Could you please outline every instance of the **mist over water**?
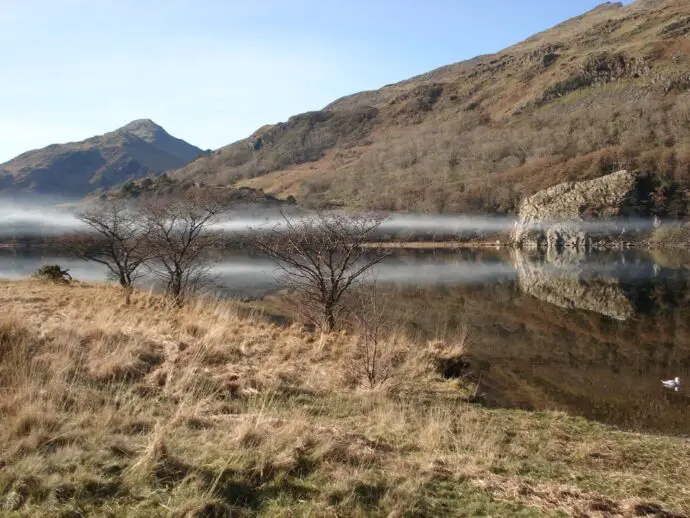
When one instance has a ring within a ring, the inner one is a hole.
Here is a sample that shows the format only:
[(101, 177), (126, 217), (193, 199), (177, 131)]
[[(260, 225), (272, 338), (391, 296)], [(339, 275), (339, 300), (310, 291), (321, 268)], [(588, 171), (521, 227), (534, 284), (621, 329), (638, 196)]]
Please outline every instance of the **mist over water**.
[(461, 233), (470, 231), (481, 232), (500, 232), (510, 230), (515, 226), (517, 220), (505, 217), (477, 216), (449, 215), (421, 214), (392, 214), (381, 226), (381, 230), (392, 230), (396, 231), (405, 230), (421, 232), (456, 233)]
[[(650, 230), (653, 222), (649, 219), (637, 219), (594, 221), (555, 220), (520, 224), (516, 218), (473, 215), (447, 215), (411, 213), (407, 214), (393, 213), (378, 228), (379, 233), (396, 232), (410, 236), (433, 233), (462, 236), (468, 234), (507, 233), (519, 227), (525, 230), (542, 230), (556, 226), (561, 229), (570, 229), (588, 232), (620, 232)], [(84, 231), (88, 228), (74, 216), (78, 209), (77, 204), (53, 197), (16, 198), (0, 197), (0, 235), (6, 237), (13, 234), (57, 235)], [(312, 217), (307, 213), (283, 215), (278, 211), (269, 209), (260, 211), (249, 210), (233, 211), (221, 216), (218, 221), (208, 227), (213, 230), (230, 233), (245, 232), (251, 230), (262, 231), (281, 228), (286, 224), (285, 217), (294, 222), (308, 220)]]
[[(539, 222), (528, 222), (520, 223), (516, 218), (484, 216), (420, 214), (391, 214), (378, 228), (378, 233), (399, 232), (405, 235), (437, 234), (462, 236), (471, 233), (489, 234), (494, 233), (509, 233), (519, 228), (523, 230), (545, 230), (555, 227), (562, 230), (582, 231), (591, 233), (620, 232), (635, 232), (653, 229), (653, 220), (640, 218), (635, 219), (596, 221), (551, 220)], [(211, 228), (229, 232), (240, 232), (248, 230), (260, 231), (274, 229), (278, 230), (287, 224), (283, 215), (272, 213), (271, 214), (248, 217), (242, 214), (237, 214), (232, 217), (225, 217), (220, 222), (213, 224)], [(289, 216), (289, 220), (294, 223), (309, 221), (312, 217), (308, 213), (296, 216)]]
[(392, 214), (381, 226), (381, 230), (404, 230), (424, 232), (453, 233), (461, 234), (468, 232), (496, 233), (512, 231), (519, 227), (525, 230), (544, 230), (554, 227), (591, 232), (638, 231), (651, 229), (653, 225), (652, 219), (636, 218), (613, 220), (591, 220), (581, 221), (552, 219), (538, 222), (520, 222), (517, 218), (505, 217), (454, 215), (415, 214)]
[(0, 236), (6, 237), (15, 234), (57, 235), (80, 231), (84, 230), (84, 225), (74, 215), (73, 209), (59, 206), (56, 198), (44, 199), (35, 198), (31, 200), (2, 197), (0, 201)]

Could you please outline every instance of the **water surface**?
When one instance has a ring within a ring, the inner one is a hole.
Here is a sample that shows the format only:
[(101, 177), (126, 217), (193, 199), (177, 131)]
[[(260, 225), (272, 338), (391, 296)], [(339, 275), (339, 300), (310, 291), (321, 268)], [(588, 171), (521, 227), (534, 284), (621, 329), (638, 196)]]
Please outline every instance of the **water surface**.
[[(662, 388), (660, 380), (677, 376), (690, 380), (690, 254), (632, 251), (589, 254), (543, 254), (512, 251), (426, 251), (400, 251), (379, 264), (372, 277), (384, 296), (388, 320), (422, 342), (438, 338), (453, 340), (468, 330), (467, 352), (470, 363), (464, 371), (453, 374), (479, 382), (479, 394), (486, 405), (542, 410), (561, 410), (625, 428), (686, 435), (690, 429), (690, 393), (685, 386), (679, 393)], [(277, 290), (280, 272), (268, 261), (244, 255), (219, 256), (213, 265), (214, 285), (224, 296), (257, 300)], [(27, 277), (43, 264), (56, 263), (69, 268), (74, 278), (81, 280), (106, 280), (104, 267), (45, 252), (22, 252), (0, 248), (0, 278), (17, 279)]]

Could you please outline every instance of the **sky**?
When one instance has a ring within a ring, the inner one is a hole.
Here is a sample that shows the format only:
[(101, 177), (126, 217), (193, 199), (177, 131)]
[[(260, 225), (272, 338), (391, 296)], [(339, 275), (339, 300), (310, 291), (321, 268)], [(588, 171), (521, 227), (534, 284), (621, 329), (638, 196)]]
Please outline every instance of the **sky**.
[(0, 0), (0, 164), (25, 151), (56, 143), (80, 140), (110, 131), (136, 119), (150, 118), (170, 133), (204, 149), (215, 149), (246, 137), (262, 125), (287, 120), (291, 115), (321, 108), (341, 96), (393, 83), (444, 65), (502, 49), (598, 5), (600, 0), (115, 0)]

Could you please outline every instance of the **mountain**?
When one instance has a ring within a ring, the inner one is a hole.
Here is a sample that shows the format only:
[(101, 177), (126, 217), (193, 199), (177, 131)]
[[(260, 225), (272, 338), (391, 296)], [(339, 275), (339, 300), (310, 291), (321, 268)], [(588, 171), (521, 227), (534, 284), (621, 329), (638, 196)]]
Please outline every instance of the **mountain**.
[[(277, 196), (295, 196), (302, 205), (402, 210), (515, 213), (521, 198), (565, 181), (593, 179), (615, 171), (648, 172), (655, 177), (652, 191), (661, 198), (670, 192), (687, 191), (690, 174), (690, 3), (686, 0), (638, 0), (630, 5), (607, 3), (500, 52), (453, 64), (375, 91), (362, 92), (339, 99), (320, 110), (294, 116), (286, 122), (264, 126), (249, 136), (170, 174), (179, 179), (255, 187)], [(688, 214), (687, 202), (675, 214)]]
[(117, 130), (79, 142), (53, 145), (37, 150), (30, 151), (0, 165), (0, 192), (26, 192), (67, 196), (79, 196), (113, 186), (120, 183), (172, 169), (180, 168), (202, 154), (202, 150), (182, 140), (172, 136), (152, 121), (144, 119), (134, 121)]

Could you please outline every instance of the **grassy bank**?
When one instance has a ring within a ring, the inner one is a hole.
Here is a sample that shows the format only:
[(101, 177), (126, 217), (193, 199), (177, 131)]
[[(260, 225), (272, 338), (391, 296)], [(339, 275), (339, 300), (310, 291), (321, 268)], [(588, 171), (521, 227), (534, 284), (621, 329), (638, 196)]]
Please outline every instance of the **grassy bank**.
[(362, 360), (357, 338), (346, 334), (316, 335), (296, 326), (279, 325), (232, 302), (197, 301), (182, 308), (170, 307), (156, 295), (136, 293), (131, 306), (123, 306), (117, 289), (101, 285), (0, 282), (0, 502), (5, 516), (334, 516), (590, 516), (681, 515), (690, 508), (690, 447), (685, 439), (622, 432), (563, 414), (484, 409), (464, 402), (470, 388), (457, 379), (444, 379), (439, 372), (461, 356), (465, 343), (411, 343), (403, 338), (389, 340), (383, 348), (393, 376), (374, 390), (359, 373)]

